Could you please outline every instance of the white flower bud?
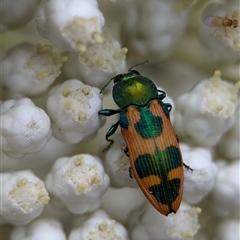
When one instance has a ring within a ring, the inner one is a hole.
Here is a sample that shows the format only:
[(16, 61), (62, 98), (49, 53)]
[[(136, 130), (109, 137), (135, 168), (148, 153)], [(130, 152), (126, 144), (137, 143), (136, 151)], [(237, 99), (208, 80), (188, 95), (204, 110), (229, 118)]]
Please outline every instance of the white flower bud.
[(67, 239), (60, 222), (58, 220), (52, 219), (39, 219), (34, 221), (30, 224), (26, 226), (18, 227), (14, 228), (10, 236), (10, 240), (20, 240), (18, 239), (25, 240), (43, 240), (41, 239), (48, 240), (65, 240)]
[(35, 19), (36, 24), (39, 32), (43, 37), (48, 39), (57, 47), (63, 50), (76, 51), (76, 52), (80, 51), (83, 52), (93, 43), (100, 42), (104, 41), (101, 35), (104, 22), (104, 18), (101, 12), (99, 11), (97, 1), (93, 0), (59, 0), (57, 1), (53, 0), (43, 1), (43, 2), (39, 7), (36, 14)]
[(211, 191), (214, 185), (217, 174), (217, 167), (212, 160), (212, 155), (210, 150), (208, 149), (197, 147), (199, 148), (191, 148), (187, 145), (182, 143), (180, 145), (184, 163), (194, 170), (192, 171), (189, 169), (185, 169), (184, 176), (184, 180), (183, 197), (187, 203), (195, 203), (199, 202), (203, 198)]
[(230, 165), (225, 165), (225, 164), (219, 167), (219, 172), (216, 179), (216, 183), (214, 186), (212, 195), (213, 193), (214, 204), (213, 204), (215, 211), (219, 216), (228, 217), (234, 217), (238, 218), (239, 216), (240, 202), (240, 188), (239, 175), (240, 165), (240, 161), (239, 159), (235, 161)]
[(41, 214), (45, 204), (48, 203), (49, 199), (48, 193), (44, 187), (44, 183), (29, 170), (14, 172), (5, 173), (1, 173), (0, 176), (1, 196), (0, 195), (1, 202), (0, 206), (1, 218), (3, 222), (5, 222), (16, 225), (24, 225), (28, 223)]
[(186, 93), (178, 97), (176, 101), (174, 125), (174, 128), (179, 138), (183, 141), (206, 147), (212, 147), (219, 141), (223, 133), (224, 133), (233, 125), (235, 117), (235, 112), (238, 102), (238, 97), (239, 83), (233, 84), (224, 81), (220, 79), (220, 72), (215, 70), (213, 77), (208, 80), (202, 80), (188, 93)]
[(69, 240), (94, 240), (92, 239), (101, 240), (109, 239), (118, 240), (128, 240), (128, 237), (126, 229), (119, 223), (112, 219), (110, 219), (106, 213), (100, 210), (99, 210), (93, 214), (90, 218), (78, 227), (72, 230), (69, 237)]
[(98, 111), (102, 109), (102, 96), (99, 94), (100, 90), (96, 88), (85, 85), (81, 82), (77, 80), (68, 80), (61, 85), (55, 86), (50, 93), (47, 102), (47, 111), (52, 121), (53, 134), (58, 140), (62, 141), (66, 141), (70, 143), (77, 143), (89, 137), (94, 134), (105, 121), (105, 118), (99, 115), (98, 116)]
[(2, 33), (9, 30), (16, 29), (20, 28), (24, 26), (34, 17), (34, 13), (36, 8), (41, 1), (42, 0), (34, 0), (30, 1), (26, 0), (10, 0), (12, 1), (6, 0), (2, 0), (1, 3), (1, 11), (0, 32), (3, 32)]
[(88, 154), (82, 154), (71, 157), (66, 157), (58, 159), (53, 166), (51, 170), (48, 174), (46, 180), (46, 185), (48, 189), (52, 194), (60, 199), (63, 204), (67, 207), (69, 211), (75, 214), (80, 214), (91, 211), (95, 210), (101, 203), (100, 199), (103, 194), (107, 189), (109, 185), (109, 177), (105, 173), (102, 165), (99, 158), (92, 156)]
[(27, 98), (25, 98), (18, 100), (9, 100), (5, 102), (1, 105), (0, 118), (1, 125), (0, 128), (0, 136), (2, 140), (0, 146), (0, 147), (4, 152), (7, 155), (14, 158), (19, 158), (23, 157), (26, 153), (35, 153), (40, 151), (44, 148), (48, 141), (51, 136), (50, 120), (47, 114), (41, 109), (35, 106), (31, 100)]
[(113, 39), (111, 35), (105, 32), (104, 31), (103, 36), (103, 43), (96, 43), (89, 46), (87, 51), (80, 53), (69, 52), (67, 55), (69, 59), (63, 66), (63, 72), (67, 79), (71, 78), (82, 79), (84, 83), (102, 89), (108, 81), (111, 78), (116, 75), (125, 71), (126, 64), (125, 61), (125, 56), (127, 52), (127, 48), (121, 48), (119, 42)]
[(1, 79), (4, 87), (8, 90), (13, 97), (30, 96), (36, 96), (43, 95), (47, 91), (49, 87), (56, 79), (60, 74), (60, 70), (62, 63), (67, 60), (67, 56), (62, 56), (52, 51), (52, 46), (48, 45), (34, 45), (30, 43), (23, 43), (8, 51), (4, 56), (2, 62), (1, 60), (2, 70)]
[(138, 61), (149, 59), (153, 61), (166, 59), (173, 52), (174, 46), (183, 32), (187, 23), (187, 11), (181, 11), (178, 4), (174, 1), (169, 0), (167, 1), (149, 0), (147, 1), (136, 1), (126, 9), (127, 13), (123, 20), (123, 23), (121, 31), (121, 36), (123, 44), (128, 47), (130, 56)]
[(130, 219), (131, 233), (131, 239), (134, 240), (158, 239), (159, 240), (191, 240), (198, 231), (199, 227), (198, 219), (198, 215), (201, 213), (201, 209), (199, 208), (192, 207), (184, 203), (182, 203), (179, 210), (176, 214), (172, 213), (167, 216), (162, 215), (153, 208), (150, 204), (140, 211), (138, 210), (134, 213)]

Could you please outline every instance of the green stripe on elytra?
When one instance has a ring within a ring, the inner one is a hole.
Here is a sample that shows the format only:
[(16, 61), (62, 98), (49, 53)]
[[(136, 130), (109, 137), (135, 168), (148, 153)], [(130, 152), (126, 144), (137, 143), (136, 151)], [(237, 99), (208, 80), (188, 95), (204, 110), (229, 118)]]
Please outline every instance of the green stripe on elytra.
[(181, 155), (179, 149), (174, 146), (170, 146), (163, 151), (157, 149), (153, 155), (149, 154), (140, 155), (140, 156), (136, 158), (135, 163), (134, 161), (136, 171), (140, 179), (142, 179), (149, 176), (154, 175), (159, 177), (161, 181), (161, 184), (157, 184), (149, 187), (149, 191), (154, 195), (157, 201), (163, 204), (167, 204), (170, 206), (172, 202), (176, 199), (179, 193), (180, 179), (176, 178), (168, 181), (168, 173), (172, 170), (181, 166), (182, 164)]
[[(144, 106), (146, 107), (139, 108), (137, 109), (139, 113), (140, 117), (139, 121), (138, 122), (134, 124), (135, 130), (140, 134), (142, 138), (146, 139), (153, 138), (160, 136), (162, 132), (163, 125), (162, 118), (157, 116), (153, 115), (148, 106)], [(122, 111), (120, 114), (120, 126), (125, 129), (128, 129), (129, 125), (129, 121), (128, 119), (125, 111)]]
[(141, 116), (140, 120), (136, 123), (134, 125), (136, 131), (140, 134), (142, 138), (147, 139), (157, 137), (161, 135), (163, 126), (162, 118), (158, 116), (153, 115), (148, 106), (139, 109), (140, 116)]

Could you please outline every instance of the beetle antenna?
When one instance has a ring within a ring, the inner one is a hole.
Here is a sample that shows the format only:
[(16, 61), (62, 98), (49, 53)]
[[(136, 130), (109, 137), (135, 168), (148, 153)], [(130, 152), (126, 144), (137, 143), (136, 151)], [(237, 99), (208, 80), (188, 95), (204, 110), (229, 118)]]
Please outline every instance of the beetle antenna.
[(115, 77), (112, 77), (102, 89), (101, 88), (100, 95), (104, 90)]
[(146, 61), (139, 63), (128, 69), (128, 72), (138, 67), (139, 66), (146, 64), (150, 62), (148, 59), (147, 61)]

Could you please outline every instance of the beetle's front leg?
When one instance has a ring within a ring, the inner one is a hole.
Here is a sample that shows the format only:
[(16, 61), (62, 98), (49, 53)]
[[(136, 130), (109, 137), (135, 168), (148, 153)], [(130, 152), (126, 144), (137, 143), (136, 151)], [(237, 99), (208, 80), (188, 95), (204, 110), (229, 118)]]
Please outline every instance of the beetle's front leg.
[[(109, 142), (110, 142), (108, 146), (102, 151), (104, 151), (108, 150), (110, 147), (114, 142), (114, 140), (108, 138), (115, 133), (119, 125), (119, 121), (117, 122), (113, 125), (112, 125), (108, 131), (105, 136), (105, 139)], [(111, 116), (115, 114), (119, 113), (122, 111), (119, 109), (116, 110), (112, 109), (103, 109), (98, 112), (99, 115), (107, 116)]]

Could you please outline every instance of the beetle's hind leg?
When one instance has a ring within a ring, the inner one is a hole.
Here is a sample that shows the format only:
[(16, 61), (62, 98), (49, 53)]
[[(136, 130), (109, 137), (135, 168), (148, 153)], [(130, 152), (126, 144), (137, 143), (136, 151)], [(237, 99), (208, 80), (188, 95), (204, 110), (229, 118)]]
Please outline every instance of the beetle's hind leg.
[(129, 176), (130, 178), (134, 178), (133, 171), (132, 173), (132, 169), (133, 168), (129, 167)]
[(193, 169), (189, 166), (184, 163), (183, 162), (183, 166), (188, 170), (193, 171)]
[(129, 157), (129, 155), (128, 148), (126, 146), (124, 150), (123, 150), (126, 156)]

